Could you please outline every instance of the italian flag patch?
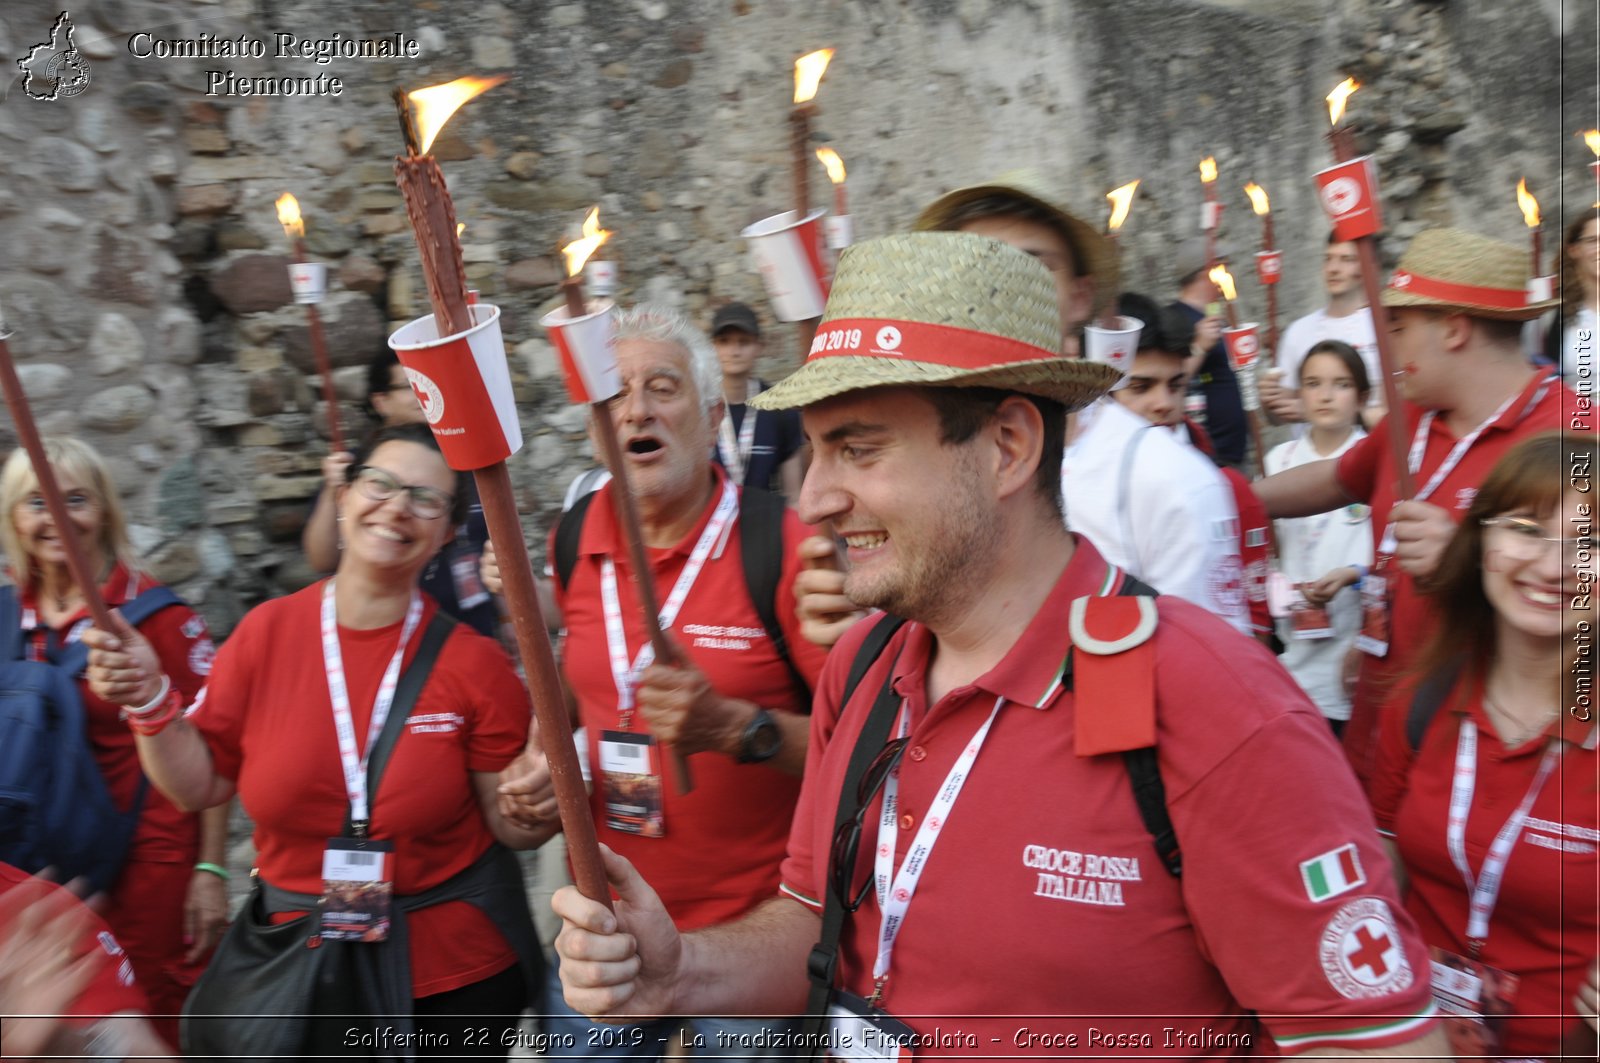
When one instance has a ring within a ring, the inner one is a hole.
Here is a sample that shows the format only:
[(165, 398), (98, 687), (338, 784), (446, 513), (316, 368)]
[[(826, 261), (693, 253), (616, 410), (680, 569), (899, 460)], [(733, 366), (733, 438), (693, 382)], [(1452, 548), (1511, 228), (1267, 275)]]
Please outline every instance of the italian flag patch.
[(1301, 863), (1300, 870), (1309, 898), (1314, 902), (1321, 902), (1338, 896), (1364, 885), (1366, 881), (1354, 844), (1348, 844)]

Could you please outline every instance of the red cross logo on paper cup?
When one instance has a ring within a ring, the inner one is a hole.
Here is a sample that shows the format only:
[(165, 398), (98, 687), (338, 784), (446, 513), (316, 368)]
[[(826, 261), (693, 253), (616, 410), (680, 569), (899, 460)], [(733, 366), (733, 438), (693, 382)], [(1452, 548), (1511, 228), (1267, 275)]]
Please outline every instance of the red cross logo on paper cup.
[(1084, 355), (1088, 360), (1108, 365), (1122, 373), (1122, 378), (1111, 390), (1116, 390), (1126, 386), (1127, 378), (1137, 347), (1139, 335), (1144, 326), (1144, 322), (1131, 317), (1121, 316), (1116, 319), (1114, 327), (1105, 327), (1095, 324), (1085, 326)]
[(1232, 363), (1236, 369), (1243, 369), (1255, 360), (1260, 352), (1259, 327), (1257, 323), (1251, 322), (1234, 327), (1223, 329), (1223, 338)]
[(1255, 257), (1259, 283), (1267, 285), (1278, 283), (1281, 277), (1282, 267), (1282, 255), (1280, 250), (1266, 250), (1255, 253)]
[(1377, 205), (1377, 182), (1371, 156), (1364, 156), (1323, 170), (1315, 174), (1320, 203), (1333, 223), (1336, 240), (1349, 241), (1376, 234), (1382, 226)]
[(582, 317), (572, 318), (567, 307), (561, 307), (542, 318), (540, 323), (549, 333), (558, 353), (567, 389), (573, 402), (587, 404), (609, 400), (621, 390), (620, 373), (617, 366), (612, 315), (613, 303), (590, 304), (596, 307)]
[(322, 263), (292, 263), (288, 268), (294, 300), (297, 304), (314, 304), (322, 302), (326, 289), (326, 266)]
[(500, 309), (494, 305), (480, 303), (469, 308), (474, 324), (469, 330), (441, 338), (433, 314), (408, 323), (389, 337), (389, 346), (396, 352), (449, 466), (460, 471), (470, 471), (500, 462), (520, 449), (522, 441), (500, 327)]
[(783, 212), (748, 226), (739, 234), (748, 242), (753, 260), (764, 281), (775, 316), (782, 321), (798, 321), (821, 317), (831, 281), (831, 269), (824, 256), (819, 222), (825, 211), (819, 208), (801, 218), (796, 211)]

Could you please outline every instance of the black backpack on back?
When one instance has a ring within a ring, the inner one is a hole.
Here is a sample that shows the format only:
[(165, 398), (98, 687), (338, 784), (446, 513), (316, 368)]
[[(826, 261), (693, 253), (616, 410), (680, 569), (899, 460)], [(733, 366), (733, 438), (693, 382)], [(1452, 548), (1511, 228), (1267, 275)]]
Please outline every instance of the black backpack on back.
[[(88, 742), (84, 710), (76, 681), (87, 665), (88, 648), (77, 641), (54, 656), (54, 664), (24, 660), (18, 598), (14, 587), (0, 587), (0, 860), (32, 873), (51, 868), (62, 883), (81, 876), (95, 893), (108, 888), (119, 873), (139, 817), (149, 780), (142, 776), (131, 808), (124, 812), (116, 807)], [(126, 620), (134, 626), (180, 600), (170, 589), (156, 586), (119, 609)]]

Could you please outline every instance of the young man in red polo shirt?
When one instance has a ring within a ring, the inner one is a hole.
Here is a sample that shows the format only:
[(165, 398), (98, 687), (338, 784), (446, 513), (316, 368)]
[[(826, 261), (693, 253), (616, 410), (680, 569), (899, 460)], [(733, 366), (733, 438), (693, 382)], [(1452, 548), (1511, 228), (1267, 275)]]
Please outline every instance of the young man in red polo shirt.
[[(1563, 407), (1577, 400), (1547, 369), (1530, 369), (1520, 349), (1521, 324), (1555, 308), (1558, 301), (1528, 302), (1525, 251), (1461, 230), (1437, 229), (1419, 234), (1402, 258), (1380, 301), (1388, 310), (1390, 346), (1404, 403), (1340, 458), (1303, 465), (1255, 482), (1256, 491), (1272, 518), (1309, 516), (1359, 502), (1371, 505), (1376, 561), (1361, 585), (1365, 623), (1357, 648), (1359, 675), (1343, 740), (1348, 758), (1364, 787), (1369, 786), (1375, 764), (1379, 706), (1434, 631), (1435, 620), (1416, 583), (1433, 573), (1441, 553), (1487, 472), (1512, 445), (1530, 435), (1563, 427)], [(1401, 501), (1389, 432), (1394, 416), (1402, 417), (1414, 497)]]
[[(783, 560), (772, 605), (805, 690), (768, 634), (746, 583), (740, 489), (710, 457), (723, 409), (720, 369), (710, 342), (681, 315), (645, 305), (616, 315), (616, 355), (623, 388), (612, 404), (665, 626), (685, 658), (675, 663), (653, 661), (628, 556), (614, 513), (613, 482), (599, 489), (585, 509), (571, 578), (554, 588), (567, 633), (561, 668), (576, 698), (594, 785), (591, 804), (600, 840), (647, 871), (672, 917), (695, 929), (738, 918), (772, 895), (806, 759), (811, 688), (819, 675), (826, 652), (800, 639), (791, 587), (798, 564), (792, 549), (772, 552)], [(558, 990), (546, 1008), (545, 1034), (572, 1035), (561, 1053), (655, 1059), (678, 1032), (676, 1020), (626, 1028), (596, 1027), (562, 1007)], [(763, 1032), (782, 1032), (782, 1023), (726, 1018), (697, 1018), (689, 1023), (705, 1054), (764, 1055), (741, 1047)], [(668, 764), (673, 754), (686, 756), (694, 780), (692, 792), (680, 792)], [(790, 545), (810, 534), (792, 511), (784, 511), (783, 538)], [(718, 1052), (718, 1034), (735, 1038)]]
[[(827, 995), (827, 1028), (789, 1047), (794, 1056), (828, 1045), (841, 1057), (1213, 1055), (1298, 1050), (1436, 1052), (1444, 1046), (1433, 1033), (1425, 951), (1398, 904), (1371, 818), (1318, 713), (1265, 649), (1184, 600), (1113, 598), (1126, 577), (1059, 521), (1059, 465), (1065, 415), (1100, 396), (1117, 377), (1110, 367), (1056, 357), (1059, 329), (1050, 273), (1017, 249), (970, 233), (915, 233), (856, 244), (842, 257), (814, 352), (802, 369), (755, 401), (799, 407), (816, 455), (802, 489), (802, 516), (831, 521), (849, 546), (848, 596), (904, 618), (847, 699), (845, 677), (882, 618), (857, 624), (843, 639), (820, 680), (803, 789), (782, 868), (782, 893), (736, 924), (681, 936), (654, 891), (624, 858), (606, 856), (619, 901), (615, 914), (569, 889), (554, 898), (566, 925), (557, 942), (568, 1001), (596, 1015), (798, 1011), (807, 995), (808, 966)], [(1182, 882), (1165, 868), (1131, 798), (1119, 712), (1149, 723), (1183, 860)], [(807, 962), (825, 924), (841, 929), (832, 962)]]

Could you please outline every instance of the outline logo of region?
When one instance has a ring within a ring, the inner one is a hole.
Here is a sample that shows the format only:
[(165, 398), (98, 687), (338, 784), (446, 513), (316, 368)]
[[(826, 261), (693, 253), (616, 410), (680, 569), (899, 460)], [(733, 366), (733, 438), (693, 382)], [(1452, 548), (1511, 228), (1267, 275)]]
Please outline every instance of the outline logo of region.
[(26, 56), (15, 62), (22, 72), (22, 89), (29, 98), (47, 102), (77, 96), (87, 88), (90, 82), (89, 64), (76, 47), (74, 39), (75, 28), (68, 11), (61, 11), (51, 28), (49, 40), (31, 47)]

